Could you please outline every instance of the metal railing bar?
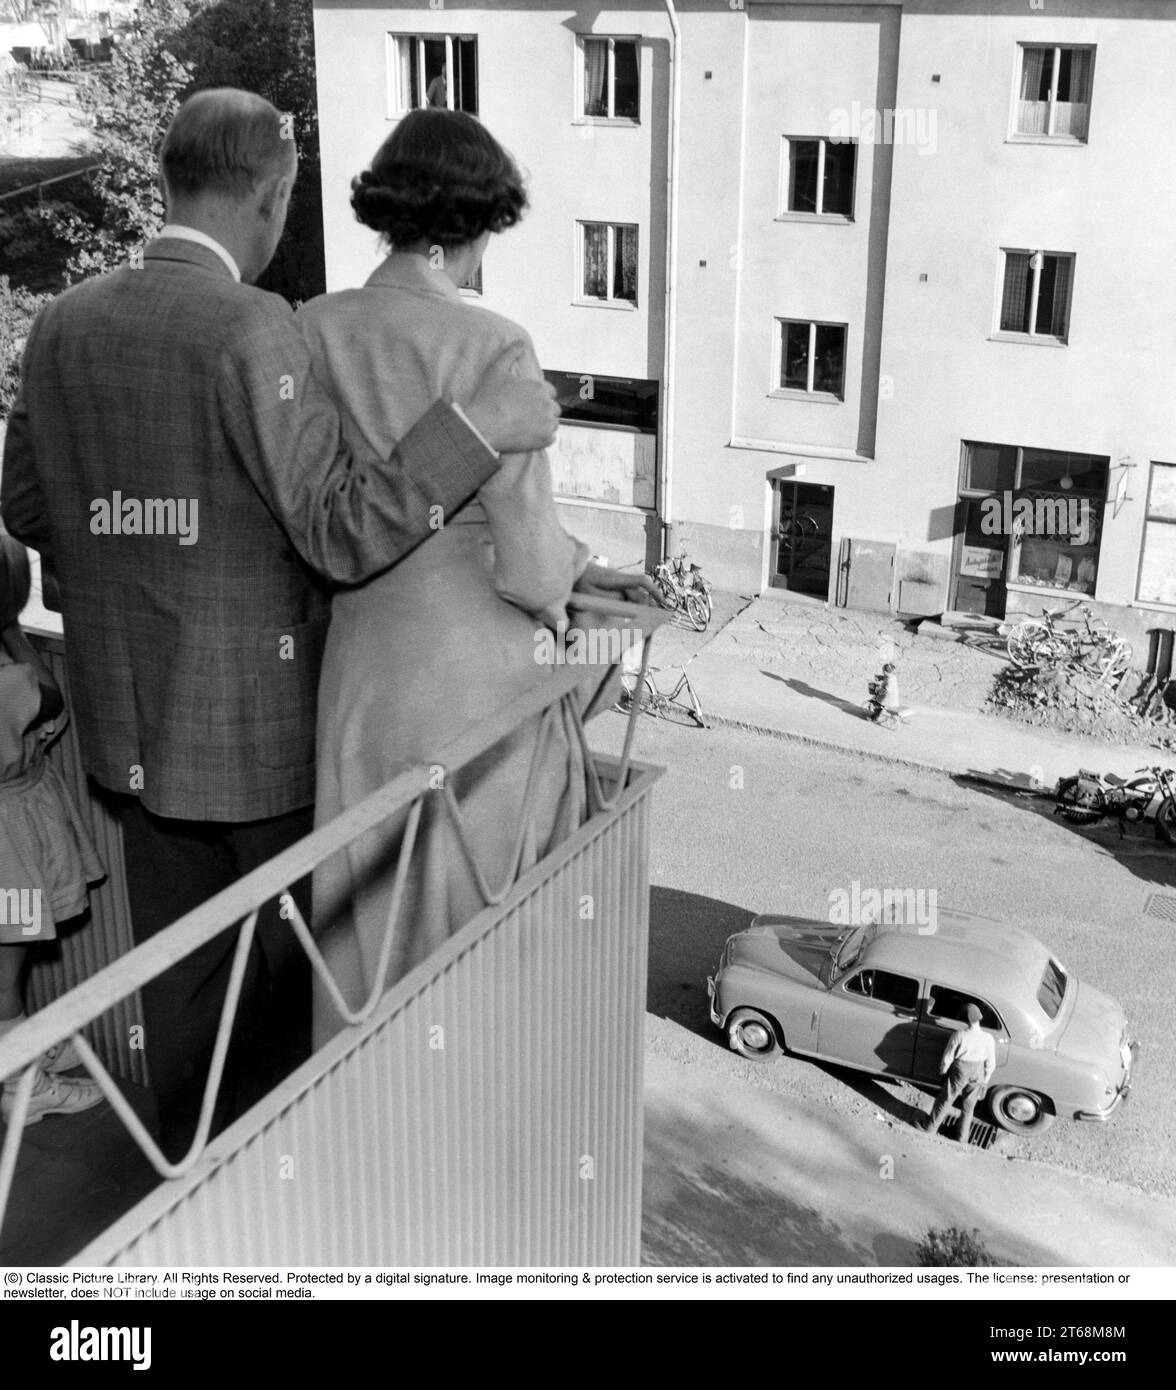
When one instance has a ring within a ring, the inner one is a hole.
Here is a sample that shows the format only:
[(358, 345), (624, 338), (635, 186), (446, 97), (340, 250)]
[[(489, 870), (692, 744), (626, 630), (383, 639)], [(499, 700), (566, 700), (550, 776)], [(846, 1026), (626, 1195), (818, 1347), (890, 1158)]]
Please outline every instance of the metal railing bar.
[(429, 789), (434, 767), (457, 769), (492, 747), (519, 725), (577, 687), (590, 669), (598, 675), (599, 668), (564, 666), (555, 668), (550, 684), (518, 697), (470, 730), (463, 731), (438, 751), (435, 763), (410, 767), (353, 807), (254, 870), (32, 1016), (27, 1023), (0, 1039), (0, 1077), (13, 1075), (67, 1035), (72, 1034), (131, 993), (308, 874), (323, 861)]
[(500, 890), (491, 890), (480, 862), (471, 843), (467, 821), (447, 778), (441, 789), (443, 802), (454, 824), (463, 853), (472, 871), (476, 887), (485, 904), (495, 905), (501, 901), (517, 877), (528, 832), (534, 817), (536, 790), (542, 758), (550, 742), (553, 711), (560, 708), (562, 701), (546, 709), (540, 724), (529, 764), (520, 811), (520, 820), (507, 869)]
[(423, 795), (413, 803), (399, 855), (393, 889), (372, 988), (365, 1002), (357, 1010), (349, 1007), (295, 901), (290, 899), (291, 914), (290, 924), (314, 971), (324, 986), (337, 1014), (348, 1024), (356, 1024), (364, 1021), (371, 1015), (384, 991), (384, 982), (390, 960), (395, 923), (399, 913), (406, 879), (424, 803)]
[[(230, 926), (266, 903), (367, 830), (385, 820), (430, 787), (431, 767), (460, 768), (504, 738), (515, 728), (576, 688), (589, 670), (598, 678), (601, 667), (556, 666), (550, 682), (513, 700), (472, 728), (461, 732), (439, 750), (433, 764), (410, 767), (356, 805), (268, 861), (32, 1016), (28, 1022), (0, 1040), (0, 1077), (14, 1075), (65, 1036), (69, 1036)], [(570, 607), (624, 618), (648, 636), (668, 619), (664, 611), (601, 597), (574, 594)], [(573, 711), (584, 749), (588, 748), (578, 710)], [(597, 795), (602, 794), (590, 759), (590, 781)], [(643, 649), (642, 673), (648, 661), (649, 640)], [(626, 752), (632, 743), (632, 725), (626, 735)]]
[[(116, 1221), (68, 1262), (81, 1267), (108, 1262), (113, 1253), (183, 1202), (209, 1172), (234, 1155), (323, 1080), (377, 1029), (432, 987), (438, 977), (476, 946), (499, 915), (531, 896), (546, 880), (611, 829), (611, 825), (589, 819), (514, 883), (503, 905), (488, 905), (384, 993), (368, 1022), (370, 1031), (360, 1035), (349, 1029), (340, 1031), (247, 1112), (216, 1136), (195, 1164), (175, 1182), (157, 1188), (145, 1196), (139, 1206)], [(619, 797), (614, 812), (626, 812), (647, 790), (647, 781), (662, 776), (661, 768), (637, 762), (631, 766), (635, 774)], [(601, 766), (619, 770), (619, 761), (610, 755), (597, 754)]]

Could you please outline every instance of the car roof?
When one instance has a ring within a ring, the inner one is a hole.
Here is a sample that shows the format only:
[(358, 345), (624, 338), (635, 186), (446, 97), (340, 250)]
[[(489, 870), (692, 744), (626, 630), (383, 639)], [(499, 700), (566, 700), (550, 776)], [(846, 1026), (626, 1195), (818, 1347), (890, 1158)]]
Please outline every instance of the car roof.
[(883, 925), (863, 954), (863, 961), (871, 967), (920, 976), (967, 993), (996, 997), (1024, 1008), (1032, 1006), (1050, 952), (1035, 936), (1014, 926), (970, 914), (939, 909), (930, 927)]

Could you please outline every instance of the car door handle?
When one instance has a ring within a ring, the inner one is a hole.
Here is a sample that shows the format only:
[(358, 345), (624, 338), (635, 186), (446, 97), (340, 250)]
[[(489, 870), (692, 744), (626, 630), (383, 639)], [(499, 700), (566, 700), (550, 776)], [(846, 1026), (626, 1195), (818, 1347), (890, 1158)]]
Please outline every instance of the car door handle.
[(818, 1022), (818, 1010), (813, 1010), (810, 1023), (810, 1031), (815, 1030)]

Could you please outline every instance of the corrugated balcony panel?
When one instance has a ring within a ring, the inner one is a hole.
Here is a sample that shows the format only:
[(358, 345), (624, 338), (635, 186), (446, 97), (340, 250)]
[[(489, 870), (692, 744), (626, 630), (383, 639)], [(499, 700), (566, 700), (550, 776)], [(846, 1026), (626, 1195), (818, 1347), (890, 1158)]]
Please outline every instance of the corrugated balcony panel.
[[(60, 936), (56, 946), (32, 951), (26, 995), (32, 1010), (40, 1009), (130, 950), (132, 943), (120, 828), (116, 817), (92, 795), (81, 764), (76, 726), (71, 719), (49, 754), (86, 823), (107, 873), (106, 881), (90, 891), (90, 919)], [(103, 1061), (115, 1074), (144, 1085), (148, 1077), (144, 1051), (132, 1046), (132, 1027), (142, 1020), (137, 995), (124, 1000), (86, 1028), (85, 1034)], [(69, 686), (62, 638), (33, 633), (30, 639), (42, 655), (69, 704)]]
[[(385, 996), (372, 1018), (336, 1037), (262, 1103), (216, 1140), (191, 1174), (161, 1187), (77, 1257), (78, 1264), (616, 1265), (637, 1263), (640, 1239), (642, 1048), (648, 921), (648, 807), (655, 771), (638, 767), (616, 810), (598, 814), (518, 883), (499, 908), (488, 908)], [(593, 918), (579, 916), (585, 895), (592, 898)]]

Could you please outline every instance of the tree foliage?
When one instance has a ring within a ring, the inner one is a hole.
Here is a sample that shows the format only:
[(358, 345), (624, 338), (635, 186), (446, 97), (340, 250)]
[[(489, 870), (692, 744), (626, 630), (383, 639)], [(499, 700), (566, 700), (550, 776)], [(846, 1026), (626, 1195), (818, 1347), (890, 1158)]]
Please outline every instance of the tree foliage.
[(958, 1227), (929, 1228), (916, 1250), (916, 1264), (923, 1267), (990, 1267), (998, 1263), (989, 1252), (980, 1236), (979, 1228), (975, 1228), (970, 1232)]
[(19, 363), (25, 340), (37, 312), (52, 297), (46, 294), (35, 294), (22, 287), (10, 285), (7, 275), (0, 275), (0, 420), (6, 419), (14, 403), (19, 382)]
[(208, 87), (235, 86), (258, 92), (282, 111), (292, 113), (300, 160), (299, 178), (290, 205), (285, 236), (261, 284), (294, 300), (310, 298), (324, 289), (312, 11), (311, 0), (158, 0), (141, 11), (140, 32), (117, 47), (111, 62), (95, 74), (82, 90), (82, 104), (92, 120), (101, 168), (93, 175), (98, 215), (50, 213), (49, 221), (73, 248), (67, 268), (71, 281), (123, 264), (163, 226), (164, 208), (158, 185), (158, 147), (167, 126), (185, 96)]
[(193, 79), (192, 69), (176, 57), (167, 44), (171, 33), (188, 19), (188, 6), (178, 0), (164, 0), (144, 12), (141, 34), (116, 48), (109, 64), (79, 88), (79, 99), (95, 131), (99, 165), (91, 181), (97, 205), (93, 217), (79, 210), (49, 210), (45, 217), (54, 231), (68, 241), (73, 250), (67, 265), (67, 278), (72, 282), (123, 264), (163, 226), (164, 208), (157, 181), (158, 172), (157, 149), (162, 136)]

